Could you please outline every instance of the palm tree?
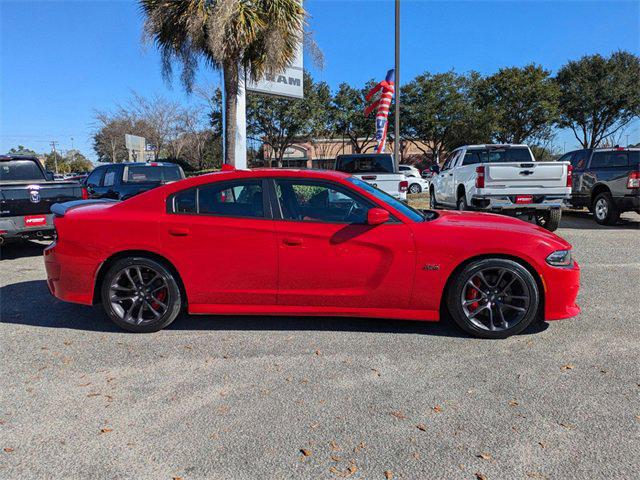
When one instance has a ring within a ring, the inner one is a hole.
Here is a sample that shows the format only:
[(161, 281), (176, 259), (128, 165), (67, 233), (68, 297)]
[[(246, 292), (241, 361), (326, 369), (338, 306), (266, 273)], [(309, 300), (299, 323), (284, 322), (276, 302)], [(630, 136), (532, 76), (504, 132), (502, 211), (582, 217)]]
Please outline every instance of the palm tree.
[(174, 60), (182, 66), (181, 79), (188, 93), (192, 90), (195, 73), (200, 60), (217, 70), (222, 70), (224, 79), (226, 125), (225, 130), (225, 163), (234, 164), (234, 154), (236, 130), (236, 99), (239, 83), (239, 74), (247, 72), (254, 81), (268, 73), (279, 73), (292, 63), (298, 43), (303, 36), (306, 13), (300, 0), (140, 0), (140, 6), (146, 16), (144, 34), (146, 40), (155, 44), (161, 54), (163, 75), (170, 81)]

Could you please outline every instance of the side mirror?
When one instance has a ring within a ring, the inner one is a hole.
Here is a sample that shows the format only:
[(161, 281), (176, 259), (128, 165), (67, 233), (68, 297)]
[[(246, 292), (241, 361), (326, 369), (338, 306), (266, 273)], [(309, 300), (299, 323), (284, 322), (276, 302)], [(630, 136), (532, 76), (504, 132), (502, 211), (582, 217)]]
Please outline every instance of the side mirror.
[(430, 170), (432, 172), (436, 174), (440, 173), (440, 166), (437, 164), (433, 164), (435, 165), (431, 165)]
[(389, 211), (379, 208), (370, 208), (367, 213), (367, 224), (374, 226), (382, 224), (388, 221), (390, 217)]
[(45, 173), (45, 177), (47, 181), (53, 181), (54, 179), (54, 172), (47, 170)]

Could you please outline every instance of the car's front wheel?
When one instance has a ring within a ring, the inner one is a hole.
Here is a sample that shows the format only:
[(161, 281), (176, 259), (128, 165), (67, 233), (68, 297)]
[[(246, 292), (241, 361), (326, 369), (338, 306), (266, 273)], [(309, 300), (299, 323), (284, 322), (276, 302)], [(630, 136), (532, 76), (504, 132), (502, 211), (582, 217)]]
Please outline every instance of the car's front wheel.
[(134, 332), (155, 332), (167, 326), (179, 315), (182, 305), (182, 297), (175, 276), (166, 266), (159, 262), (145, 257), (128, 257), (117, 260), (109, 269), (104, 277), (101, 289), (101, 296), (104, 309), (112, 321), (122, 328)]
[(422, 189), (420, 185), (416, 183), (414, 183), (410, 185), (409, 189), (409, 193), (413, 194), (417, 194), (421, 193)]
[(433, 188), (431, 188), (430, 191), (430, 208), (435, 209), (437, 209), (439, 206), (437, 202), (435, 192)]
[(504, 338), (519, 333), (528, 327), (536, 318), (540, 301), (539, 288), (532, 274), (523, 266), (512, 260), (496, 258), (476, 260), (466, 265), (456, 276), (451, 283), (447, 293), (447, 303), (450, 314), (457, 325), (465, 331), (475, 336), (483, 338)]
[(610, 193), (604, 192), (597, 196), (593, 204), (593, 214), (596, 222), (602, 225), (615, 225), (620, 217), (620, 213), (614, 204), (613, 199)]

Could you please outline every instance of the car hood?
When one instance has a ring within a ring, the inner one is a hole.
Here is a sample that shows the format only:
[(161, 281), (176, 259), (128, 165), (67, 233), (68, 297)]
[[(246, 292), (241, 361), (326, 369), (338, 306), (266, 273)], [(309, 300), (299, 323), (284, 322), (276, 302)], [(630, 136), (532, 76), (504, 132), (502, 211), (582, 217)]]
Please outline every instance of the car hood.
[[(508, 216), (487, 213), (473, 212), (445, 211), (438, 211), (438, 218), (432, 221), (445, 228), (461, 229), (467, 232), (476, 232), (485, 234), (494, 234), (498, 239), (500, 235), (509, 234), (525, 235), (530, 238), (536, 238), (557, 249), (570, 249), (572, 245), (557, 235), (539, 226)], [(430, 222), (425, 222), (426, 226)]]

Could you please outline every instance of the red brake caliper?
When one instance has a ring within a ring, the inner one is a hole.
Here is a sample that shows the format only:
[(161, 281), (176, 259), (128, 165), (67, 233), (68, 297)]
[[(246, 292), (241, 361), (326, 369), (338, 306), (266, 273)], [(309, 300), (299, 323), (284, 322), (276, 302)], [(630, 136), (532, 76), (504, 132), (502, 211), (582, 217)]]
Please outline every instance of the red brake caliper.
[[(480, 299), (480, 295), (478, 290), (474, 288), (469, 288), (466, 293), (465, 298), (467, 300)], [(469, 309), (470, 311), (474, 311), (479, 305), (478, 301), (474, 302), (469, 305)], [(475, 278), (472, 282), (474, 285), (479, 286), (479, 280)]]
[[(165, 289), (164, 289), (160, 291), (155, 298), (159, 301), (164, 303), (164, 301), (166, 297), (166, 293), (167, 293)], [(153, 302), (151, 306), (155, 309), (159, 307), (160, 306), (157, 302)]]

